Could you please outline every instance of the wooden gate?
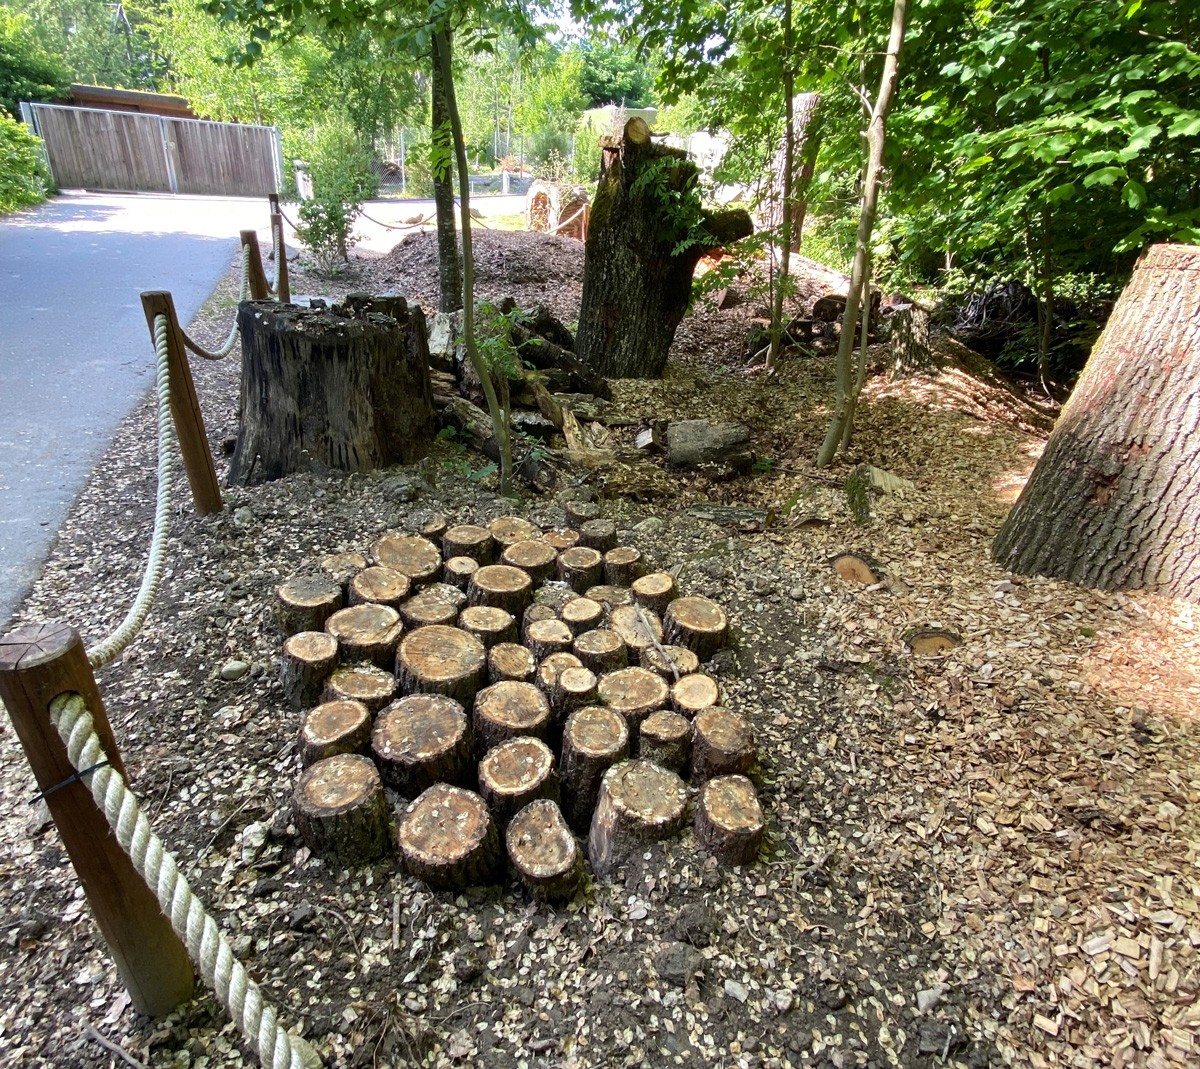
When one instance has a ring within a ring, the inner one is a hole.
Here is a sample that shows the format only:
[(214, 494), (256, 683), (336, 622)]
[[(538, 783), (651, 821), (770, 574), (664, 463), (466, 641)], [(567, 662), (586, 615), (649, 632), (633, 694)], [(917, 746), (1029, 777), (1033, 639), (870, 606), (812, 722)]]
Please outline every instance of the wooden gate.
[(43, 139), (54, 181), (59, 188), (81, 188), (102, 191), (141, 192), (244, 196), (266, 195), (278, 192), (281, 185), (282, 149), (277, 127), (224, 123), (127, 112), (38, 104), (25, 105), (35, 133)]

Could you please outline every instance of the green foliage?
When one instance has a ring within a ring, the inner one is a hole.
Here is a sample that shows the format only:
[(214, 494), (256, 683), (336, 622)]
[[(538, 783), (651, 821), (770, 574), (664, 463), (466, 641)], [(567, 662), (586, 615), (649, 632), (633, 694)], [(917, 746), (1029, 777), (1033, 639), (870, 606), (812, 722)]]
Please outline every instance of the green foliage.
[(713, 246), (716, 242), (705, 228), (694, 166), (674, 155), (664, 155), (644, 160), (630, 189), (630, 199), (644, 198), (650, 201), (655, 215), (665, 223), (658, 240), (670, 246), (669, 252), (673, 257), (696, 245)]
[(520, 309), (515, 308), (507, 312), (502, 312), (491, 302), (481, 302), (477, 309), (476, 327), (477, 333), (476, 346), (493, 378), (515, 381), (521, 380), (523, 365), (517, 349), (512, 340), (512, 326), (528, 319)]
[(38, 140), (28, 132), (24, 125), (10, 118), (0, 109), (0, 215), (39, 203), (46, 197), (47, 183)]
[(5, 110), (15, 118), (19, 116), (19, 101), (37, 102), (57, 99), (69, 91), (70, 73), (60, 59), (47, 53), (28, 17), (0, 5), (0, 111)]
[[(161, 68), (148, 37), (141, 2), (134, 5), (101, 3), (96, 0), (22, 0), (21, 9), (28, 16), (42, 48), (61, 62), (71, 74), (68, 80), (88, 84), (153, 90)], [(145, 0), (145, 7), (151, 8), (154, 0)]]
[(624, 45), (585, 42), (580, 48), (582, 67), (580, 75), (580, 89), (585, 101), (584, 108), (601, 107), (608, 104), (618, 104), (630, 108), (652, 107), (654, 100), (653, 90), (655, 73), (634, 48)]

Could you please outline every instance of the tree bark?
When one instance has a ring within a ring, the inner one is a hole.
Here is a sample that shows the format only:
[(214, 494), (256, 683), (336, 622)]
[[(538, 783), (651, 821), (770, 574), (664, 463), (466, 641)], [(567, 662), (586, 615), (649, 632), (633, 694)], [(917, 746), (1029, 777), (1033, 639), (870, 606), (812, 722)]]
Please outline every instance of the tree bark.
[[(749, 235), (754, 228), (745, 210), (700, 214), (696, 187), (697, 171), (684, 152), (653, 144), (643, 120), (631, 119), (622, 135), (602, 138), (602, 169), (587, 235), (577, 351), (581, 359), (601, 375), (617, 377), (657, 377), (662, 373), (675, 332), (687, 309), (695, 266), (705, 252)], [(691, 227), (686, 220), (693, 215), (699, 225)]]
[(1200, 602), (1200, 246), (1161, 245), (1151, 248), (1139, 264), (1110, 317), (1030, 479), (992, 546), (995, 561), (1022, 574), (1040, 574), (1102, 589), (1148, 589)]
[[(437, 233), (439, 272), (439, 312), (456, 312), (463, 307), (461, 269), (454, 212), (453, 171), (449, 159), (435, 161), (432, 171)], [(449, 116), (441, 64), (435, 51), (433, 56), (431, 88), (433, 145), (442, 152), (448, 153), (450, 149), (445, 131), (449, 131)], [(447, 31), (446, 42), (450, 46), (450, 36)]]
[(790, 128), (792, 132), (791, 188), (789, 192), (783, 191), (784, 179), (788, 173), (786, 133), (777, 150), (774, 163), (774, 178), (769, 195), (764, 224), (771, 228), (782, 228), (785, 203), (789, 209), (787, 213), (790, 223), (790, 251), (797, 254), (800, 250), (803, 227), (807, 212), (807, 192), (813, 175), (820, 142), (817, 119), (822, 95), (818, 93), (799, 93), (792, 98)]

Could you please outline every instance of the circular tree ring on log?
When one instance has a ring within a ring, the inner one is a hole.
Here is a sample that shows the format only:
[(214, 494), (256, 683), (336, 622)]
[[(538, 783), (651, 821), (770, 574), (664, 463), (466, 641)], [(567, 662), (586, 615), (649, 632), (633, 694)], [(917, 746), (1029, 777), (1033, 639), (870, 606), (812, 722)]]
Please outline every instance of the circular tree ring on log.
[(631, 741), (635, 740), (642, 721), (652, 713), (664, 708), (669, 701), (669, 689), (665, 681), (658, 675), (640, 667), (632, 667), (612, 672), (599, 680), (598, 691), (601, 703), (624, 716), (630, 728)]
[(684, 824), (687, 796), (686, 786), (676, 774), (647, 761), (633, 760), (615, 765), (604, 774), (588, 837), (588, 855), (596, 874), (607, 874), (621, 862), (647, 845), (677, 833)]
[(834, 573), (844, 580), (865, 585), (874, 585), (882, 581), (883, 573), (878, 564), (868, 555), (860, 553), (843, 552), (830, 559), (830, 563)]
[(630, 587), (641, 576), (643, 569), (643, 557), (641, 551), (633, 547), (619, 546), (605, 552), (603, 573), (605, 584), (622, 587)]
[(501, 608), (481, 605), (474, 605), (463, 609), (458, 618), (459, 627), (478, 638), (487, 650), (500, 643), (514, 643), (517, 637), (516, 621), (512, 614)]
[(572, 897), (582, 882), (584, 871), (581, 852), (558, 806), (551, 800), (537, 800), (522, 808), (507, 826), (506, 843), (509, 859), (521, 880), (535, 896), (547, 899), (566, 899)]
[(314, 763), (302, 773), (293, 796), (293, 810), (297, 828), (305, 844), (320, 857), (344, 866), (355, 866), (379, 860), (389, 851), (388, 809), (379, 773), (369, 758), (355, 754), (340, 754)]
[(904, 635), (904, 641), (911, 651), (918, 656), (940, 656), (961, 645), (963, 640), (958, 634), (947, 630), (936, 628), (913, 629)]
[(528, 736), (544, 740), (550, 725), (550, 707), (547, 697), (534, 684), (512, 681), (503, 681), (484, 688), (475, 696), (473, 720), (476, 752), (481, 755), (503, 742), (519, 736)]
[(406, 798), (414, 798), (437, 782), (466, 784), (470, 770), (472, 743), (469, 719), (460, 703), (443, 695), (420, 694), (406, 697), (394, 702), (379, 714), (371, 736), (371, 747), (384, 782)]
[(460, 702), (465, 706), (473, 700), (486, 675), (486, 651), (477, 638), (460, 629), (441, 625), (431, 625), (412, 632), (401, 641), (397, 657), (396, 674), (404, 695), (419, 693), (443, 694)]
[(286, 635), (291, 635), (304, 631), (320, 631), (324, 629), (325, 621), (335, 612), (342, 608), (343, 600), (341, 585), (325, 576), (301, 576), (290, 579), (276, 589), (276, 619), (281, 631)]
[(743, 775), (724, 775), (709, 780), (702, 789), (695, 816), (695, 835), (701, 848), (727, 866), (745, 865), (756, 861), (763, 838), (764, 820), (754, 785)]
[(655, 572), (635, 579), (630, 585), (634, 600), (660, 616), (664, 614), (671, 601), (676, 598), (676, 586), (674, 578), (667, 572)]
[(471, 577), (477, 572), (480, 566), (478, 562), (469, 557), (458, 556), (447, 559), (443, 566), (442, 574), (444, 582), (466, 592), (468, 588)]
[(577, 593), (582, 593), (599, 583), (602, 573), (603, 557), (599, 551), (583, 546), (577, 546), (560, 552), (557, 563), (559, 578)]
[(548, 696), (551, 707), (556, 716), (560, 720), (575, 709), (595, 704), (597, 700), (597, 676), (586, 667), (568, 667), (558, 673), (558, 677)]
[(565, 813), (572, 827), (584, 832), (590, 822), (603, 774), (616, 763), (627, 758), (629, 751), (629, 729), (623, 717), (612, 710), (597, 706), (591, 706), (572, 712), (564, 726), (561, 752), (560, 773)]
[(508, 516), (492, 520), (486, 525), (496, 545), (502, 551), (507, 549), (516, 543), (525, 541), (540, 540), (542, 536), (540, 529), (528, 521), (518, 517)]
[(519, 568), (503, 564), (482, 566), (471, 579), (468, 588), (468, 599), (471, 605), (485, 605), (503, 609), (517, 617), (521, 615), (530, 602), (532, 595), (532, 582), (529, 575)]
[(628, 663), (628, 651), (624, 641), (615, 630), (599, 628), (579, 634), (575, 639), (571, 649), (584, 665), (599, 676), (625, 668)]
[(728, 637), (728, 617), (719, 605), (707, 598), (694, 596), (677, 598), (670, 603), (664, 618), (664, 636), (667, 643), (683, 646), (693, 651), (701, 662), (706, 662), (725, 645)]
[(503, 564), (521, 569), (528, 574), (535, 585), (543, 582), (556, 573), (557, 549), (546, 541), (538, 539), (518, 541), (509, 545), (505, 548), (501, 558)]
[(692, 768), (693, 781), (700, 782), (713, 777), (730, 774), (743, 774), (749, 771), (756, 757), (756, 750), (751, 729), (743, 718), (722, 707), (713, 707), (698, 714), (693, 721)]
[(479, 562), (481, 566), (490, 564), (493, 558), (494, 542), (492, 535), (486, 528), (468, 524), (461, 524), (449, 528), (442, 537), (443, 555), (448, 559), (455, 556), (467, 556)]
[(359, 701), (372, 713), (376, 713), (391, 701), (396, 691), (397, 681), (393, 675), (371, 664), (363, 664), (344, 666), (334, 671), (326, 682), (323, 697), (325, 701), (338, 701), (342, 700)]
[(683, 646), (663, 645), (643, 648), (640, 652), (639, 662), (641, 666), (650, 670), (672, 683), (685, 676), (699, 671), (700, 663), (695, 653)]
[(387, 532), (376, 539), (371, 548), (371, 554), (376, 564), (392, 569), (408, 577), (413, 588), (420, 588), (436, 580), (441, 569), (441, 556), (436, 546), (427, 539), (416, 535), (409, 535), (399, 532)]
[(550, 545), (559, 553), (563, 551), (574, 547), (579, 544), (579, 532), (572, 528), (557, 528), (546, 531), (543, 537), (545, 542)]
[(337, 640), (327, 632), (299, 632), (285, 640), (281, 656), (280, 675), (281, 686), (292, 708), (303, 709), (311, 707), (318, 701), (328, 677), (338, 665), (339, 651)]
[(720, 699), (718, 686), (715, 680), (705, 674), (697, 672), (681, 677), (671, 689), (671, 703), (676, 712), (690, 719), (707, 709), (718, 705)]
[(371, 714), (365, 705), (357, 701), (335, 701), (317, 705), (304, 716), (299, 733), (299, 750), (302, 766), (306, 768), (318, 761), (341, 754), (358, 753), (363, 755), (369, 746), (371, 731)]
[(606, 606), (611, 610), (618, 607), (632, 605), (634, 601), (631, 590), (627, 588), (605, 584), (599, 584), (588, 589), (584, 592), (585, 596)]
[(459, 889), (472, 885), (491, 882), (499, 873), (501, 858), (498, 832), (484, 801), (476, 793), (445, 784), (435, 784), (409, 805), (399, 825), (397, 843), (406, 868), (415, 877), (438, 889)]
[(390, 568), (377, 565), (361, 569), (349, 581), (348, 603), (352, 606), (367, 603), (376, 603), (396, 609), (410, 594), (410, 579), (402, 573)]
[(591, 501), (568, 501), (564, 506), (564, 511), (569, 528), (578, 538), (582, 524), (600, 517), (601, 511), (600, 505)]
[(656, 614), (640, 605), (628, 604), (613, 608), (609, 616), (609, 627), (620, 636), (633, 656), (639, 656), (642, 649), (661, 645), (663, 637), (663, 625)]
[(479, 792), (489, 806), (499, 827), (503, 829), (517, 812), (532, 801), (543, 798), (557, 801), (559, 790), (558, 780), (554, 770), (554, 754), (541, 739), (523, 736), (510, 739), (490, 749), (478, 764)]
[(502, 642), (492, 647), (488, 653), (488, 682), (493, 683), (508, 680), (523, 682), (531, 682), (535, 677), (537, 666), (532, 653), (524, 646), (511, 642)]
[(440, 545), (442, 537), (449, 526), (444, 514), (436, 513), (429, 516), (419, 527), (417, 533), (436, 545)]
[(579, 597), (568, 602), (559, 612), (559, 617), (568, 627), (576, 637), (586, 632), (601, 626), (603, 618), (604, 610), (601, 604), (586, 597)]
[(551, 605), (539, 604), (533, 604), (525, 611), (522, 617), (522, 639), (527, 642), (530, 625), (541, 621), (554, 620), (558, 618), (556, 610)]
[(527, 625), (525, 632), (525, 640), (536, 660), (540, 662), (554, 653), (570, 651), (574, 637), (567, 625), (557, 618), (544, 620), (536, 620)]
[(467, 603), (466, 595), (456, 587), (443, 583), (436, 583), (429, 586), (403, 603), (400, 608), (400, 614), (406, 627), (411, 631), (431, 625), (453, 626), (456, 622), (459, 612)]
[(326, 620), (325, 630), (337, 640), (343, 662), (369, 661), (381, 668), (390, 669), (394, 661), (396, 648), (403, 630), (399, 613), (394, 609), (382, 604), (368, 602), (337, 611)]
[(536, 675), (536, 684), (545, 694), (550, 695), (557, 685), (559, 675), (564, 671), (570, 668), (583, 667), (581, 662), (575, 655), (565, 652), (549, 654), (538, 667)]

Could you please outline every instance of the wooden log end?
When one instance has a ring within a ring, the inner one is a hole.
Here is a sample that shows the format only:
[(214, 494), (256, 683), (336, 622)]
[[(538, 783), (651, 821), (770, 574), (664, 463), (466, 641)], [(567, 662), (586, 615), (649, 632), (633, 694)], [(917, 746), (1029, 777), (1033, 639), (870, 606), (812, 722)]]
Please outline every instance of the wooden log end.
[(559, 800), (559, 787), (553, 751), (542, 740), (526, 736), (519, 736), (496, 745), (483, 756), (478, 767), (479, 793), (487, 803), (499, 827), (503, 829), (518, 811), (536, 799)]
[(291, 636), (283, 644), (280, 667), (280, 682), (286, 698), (293, 709), (311, 708), (319, 700), (328, 677), (336, 669), (339, 659), (338, 641), (325, 631), (304, 631)]
[(488, 650), (499, 643), (513, 643), (518, 636), (516, 620), (511, 613), (501, 608), (483, 605), (474, 605), (463, 609), (458, 618), (459, 628), (475, 636)]
[(588, 837), (588, 857), (596, 874), (606, 875), (633, 853), (654, 842), (675, 834), (683, 827), (688, 791), (678, 775), (647, 761), (635, 760), (618, 763), (604, 774)]
[(614, 630), (606, 628), (596, 628), (577, 635), (572, 646), (572, 651), (585, 666), (600, 676), (628, 667), (628, 649), (620, 634)]
[(371, 602), (365, 602), (335, 612), (326, 621), (325, 630), (336, 639), (342, 661), (348, 663), (367, 661), (381, 668), (391, 668), (403, 629), (400, 613), (387, 605)]
[(640, 604), (662, 616), (671, 602), (677, 595), (675, 579), (667, 572), (654, 572), (634, 579), (630, 585), (633, 598)]
[(476, 751), (480, 755), (503, 742), (519, 736), (528, 736), (544, 740), (549, 730), (551, 713), (549, 702), (545, 694), (534, 684), (512, 681), (502, 681), (484, 688), (476, 695), (473, 708), (473, 723)]
[(728, 866), (746, 865), (756, 860), (763, 840), (764, 830), (764, 817), (754, 786), (744, 775), (722, 775), (709, 780), (702, 789), (696, 810), (694, 826), (697, 843), (707, 853), (716, 857), (721, 864)]
[(454, 699), (441, 695), (409, 695), (392, 703), (379, 714), (370, 737), (371, 750), (384, 782), (403, 796), (412, 799), (437, 782), (463, 784), (469, 781), (473, 742), (470, 722), (462, 705)]
[(488, 679), (490, 684), (506, 680), (522, 682), (532, 682), (535, 677), (537, 665), (532, 653), (525, 647), (513, 642), (501, 642), (491, 648), (488, 653)]
[(640, 652), (639, 661), (641, 666), (656, 673), (671, 683), (689, 674), (698, 672), (701, 663), (695, 653), (685, 647), (670, 645), (644, 647)]
[(442, 537), (442, 547), (444, 556), (448, 559), (455, 556), (468, 556), (479, 562), (481, 566), (492, 563), (495, 544), (492, 534), (486, 528), (469, 524), (461, 524), (448, 528)]
[(639, 756), (644, 759), (681, 775), (685, 774), (689, 762), (691, 747), (692, 725), (688, 719), (677, 713), (661, 711), (652, 714), (643, 721), (639, 730)]
[(371, 738), (371, 712), (360, 701), (342, 700), (317, 705), (304, 716), (300, 727), (298, 747), (302, 765), (306, 768), (319, 761), (342, 754), (366, 754)]
[(668, 606), (664, 619), (664, 641), (670, 644), (683, 646), (693, 651), (702, 663), (707, 661), (727, 643), (729, 626), (728, 618), (725, 612), (716, 602), (704, 597), (690, 596), (674, 599)]
[(698, 714), (693, 721), (692, 764), (693, 781), (700, 782), (720, 775), (743, 774), (751, 770), (757, 755), (753, 734), (746, 719), (722, 707), (713, 707)]
[(941, 656), (962, 645), (962, 637), (954, 632), (938, 628), (922, 628), (909, 631), (904, 636), (904, 642), (915, 655), (926, 657)]
[(670, 692), (665, 680), (661, 676), (640, 667), (631, 667), (607, 674), (600, 679), (598, 686), (598, 694), (601, 703), (622, 715), (630, 726), (631, 738), (635, 738), (642, 721), (650, 714), (666, 707), (669, 701)]
[(861, 553), (843, 552), (831, 558), (830, 564), (835, 574), (844, 580), (865, 585), (874, 585), (882, 581), (884, 573), (877, 563), (867, 555)]
[(323, 631), (326, 620), (343, 606), (342, 587), (326, 576), (317, 576), (299, 576), (289, 579), (276, 589), (276, 621), (281, 631), (288, 636), (304, 631)]
[(471, 702), (486, 677), (486, 651), (478, 638), (458, 628), (442, 625), (431, 625), (414, 630), (401, 641), (396, 659), (396, 674), (403, 694), (424, 693), (443, 694), (456, 700), (466, 706)]
[(695, 672), (681, 677), (671, 688), (671, 704), (673, 709), (690, 720), (705, 710), (720, 704), (719, 684), (713, 678), (703, 673)]
[(300, 778), (293, 797), (293, 807), (297, 828), (305, 844), (318, 856), (340, 865), (355, 866), (379, 860), (388, 852), (390, 838), (387, 806), (379, 773), (369, 758), (355, 754), (340, 754), (315, 763), (305, 770)]
[(418, 589), (436, 580), (441, 572), (442, 558), (435, 544), (423, 537), (396, 531), (383, 533), (371, 546), (371, 556), (375, 563), (401, 573), (409, 579), (413, 588)]
[(525, 519), (513, 516), (505, 516), (491, 520), (487, 525), (487, 529), (501, 553), (515, 543), (534, 540), (540, 540), (542, 536), (539, 528)]
[(513, 868), (527, 888), (537, 897), (552, 900), (562, 900), (572, 898), (582, 884), (585, 872), (581, 851), (559, 807), (552, 800), (537, 800), (521, 809), (509, 824), (506, 834), (507, 853)]
[(502, 861), (498, 831), (487, 807), (479, 795), (465, 789), (444, 784), (434, 784), (409, 805), (402, 818), (397, 833), (397, 845), (407, 871), (436, 889), (456, 889), (493, 882), (499, 875)]
[(348, 604), (354, 606), (366, 603), (376, 603), (395, 609), (410, 595), (411, 583), (409, 577), (393, 569), (377, 565), (361, 568), (348, 581)]
[(609, 615), (609, 627), (619, 635), (631, 652), (631, 657), (638, 656), (643, 648), (660, 646), (663, 639), (663, 625), (657, 614), (641, 605), (635, 604), (627, 604), (613, 607)]
[(335, 669), (326, 682), (323, 697), (324, 701), (348, 700), (361, 702), (372, 713), (378, 712), (392, 700), (397, 688), (397, 680), (393, 675), (371, 664), (355, 664)]

